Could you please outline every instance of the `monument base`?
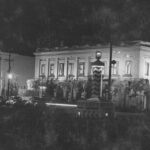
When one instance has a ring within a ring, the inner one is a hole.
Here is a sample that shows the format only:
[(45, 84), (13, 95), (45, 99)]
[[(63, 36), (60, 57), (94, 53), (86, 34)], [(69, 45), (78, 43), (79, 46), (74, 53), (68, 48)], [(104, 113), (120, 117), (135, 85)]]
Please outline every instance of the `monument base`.
[(77, 104), (77, 109), (78, 115), (79, 113), (81, 117), (99, 118), (106, 117), (113, 117), (114, 115), (114, 108), (113, 103), (108, 101), (104, 101), (104, 100), (97, 97), (98, 98), (94, 97), (86, 100), (79, 100)]
[(95, 102), (93, 101), (99, 102), (101, 100), (97, 97), (95, 97), (87, 99), (87, 101), (92, 101)]

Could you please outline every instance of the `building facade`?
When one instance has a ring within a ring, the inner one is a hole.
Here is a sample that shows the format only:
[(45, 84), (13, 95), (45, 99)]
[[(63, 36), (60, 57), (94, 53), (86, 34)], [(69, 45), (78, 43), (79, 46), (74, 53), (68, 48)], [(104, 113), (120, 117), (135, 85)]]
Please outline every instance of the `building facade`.
[(12, 78), (10, 80), (10, 84), (13, 83), (15, 83), (16, 84), (18, 88), (25, 88), (27, 84), (26, 83), (28, 79), (34, 78), (34, 75), (35, 61), (34, 57), (26, 56), (21, 55), (12, 53), (11, 54), (2, 52), (0, 52), (0, 85), (0, 94), (2, 94), (2, 89), (6, 89), (4, 90), (7, 91), (8, 85), (8, 73), (10, 72), (12, 74)]
[[(87, 46), (79, 47), (75, 46), (77, 47), (68, 48), (66, 47), (50, 49), (36, 49), (38, 50), (34, 53), (35, 55), (35, 78), (44, 78), (49, 79), (53, 78), (57, 79), (61, 81), (65, 80), (71, 77), (75, 79), (82, 80), (86, 80), (89, 75), (92, 75), (91, 64), (91, 63), (95, 61), (95, 55), (96, 51), (100, 51), (102, 52), (102, 56), (101, 61), (104, 62), (105, 66), (103, 72), (104, 76), (107, 80), (109, 73), (109, 60), (110, 50), (109, 45), (105, 46), (98, 45), (96, 46), (91, 46), (85, 45)], [(112, 65), (112, 78), (114, 79), (118, 79), (122, 80), (126, 79), (141, 78), (150, 79), (150, 43), (148, 42), (144, 42), (140, 41), (138, 42), (134, 42), (123, 44), (120, 46), (113, 46), (112, 59), (116, 61), (116, 63)]]

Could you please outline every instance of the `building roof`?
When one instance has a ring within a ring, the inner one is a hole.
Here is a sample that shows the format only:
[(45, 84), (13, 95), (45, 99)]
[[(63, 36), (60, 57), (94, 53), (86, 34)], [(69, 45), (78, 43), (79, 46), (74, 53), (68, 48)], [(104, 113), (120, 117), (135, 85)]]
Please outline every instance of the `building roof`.
[[(46, 48), (42, 47), (44, 48), (37, 48), (35, 53), (34, 53), (35, 55), (39, 53), (52, 52), (56, 52), (69, 51), (76, 50), (76, 51), (80, 50), (97, 49), (109, 48), (110, 46), (109, 44), (105, 45), (100, 44), (94, 45), (92, 45), (92, 46), (87, 44), (82, 46), (76, 45), (75, 45), (71, 47), (64, 46), (62, 47)], [(141, 46), (150, 47), (150, 42), (140, 41), (129, 41), (127, 42), (122, 42), (116, 45), (113, 45), (113, 47), (124, 47), (137, 46)]]

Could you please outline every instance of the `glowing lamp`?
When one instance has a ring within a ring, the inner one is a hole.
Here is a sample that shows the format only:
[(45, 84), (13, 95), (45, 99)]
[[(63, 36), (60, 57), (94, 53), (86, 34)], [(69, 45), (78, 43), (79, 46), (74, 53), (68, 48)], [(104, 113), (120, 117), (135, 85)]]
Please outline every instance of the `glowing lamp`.
[(82, 113), (78, 112), (78, 116), (82, 115), (80, 114)]
[(105, 116), (108, 117), (108, 113), (105, 113)]
[(96, 54), (96, 59), (100, 60), (99, 59), (101, 58), (102, 54), (100, 51), (97, 51)]
[(12, 79), (13, 77), (13, 76), (10, 72), (8, 75), (8, 79)]

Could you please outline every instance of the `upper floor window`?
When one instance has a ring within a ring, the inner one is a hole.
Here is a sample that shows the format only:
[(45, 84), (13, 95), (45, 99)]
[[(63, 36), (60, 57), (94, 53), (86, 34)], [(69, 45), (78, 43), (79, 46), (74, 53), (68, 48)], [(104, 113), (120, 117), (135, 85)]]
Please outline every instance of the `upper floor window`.
[(73, 75), (74, 65), (74, 63), (69, 63), (68, 66), (68, 75)]
[(49, 75), (54, 75), (54, 64), (49, 64)]
[(84, 62), (80, 62), (79, 64), (78, 71), (78, 75), (80, 76), (84, 76), (85, 74), (85, 63)]
[(125, 68), (125, 74), (130, 75), (131, 75), (132, 63), (132, 61), (126, 61)]
[(58, 75), (60, 76), (64, 76), (64, 63), (59, 63), (58, 68)]
[(148, 76), (149, 76), (149, 72), (150, 62), (145, 62), (145, 75)]
[(119, 62), (115, 62), (117, 63), (111, 65), (112, 67), (112, 75), (118, 75), (118, 70)]

